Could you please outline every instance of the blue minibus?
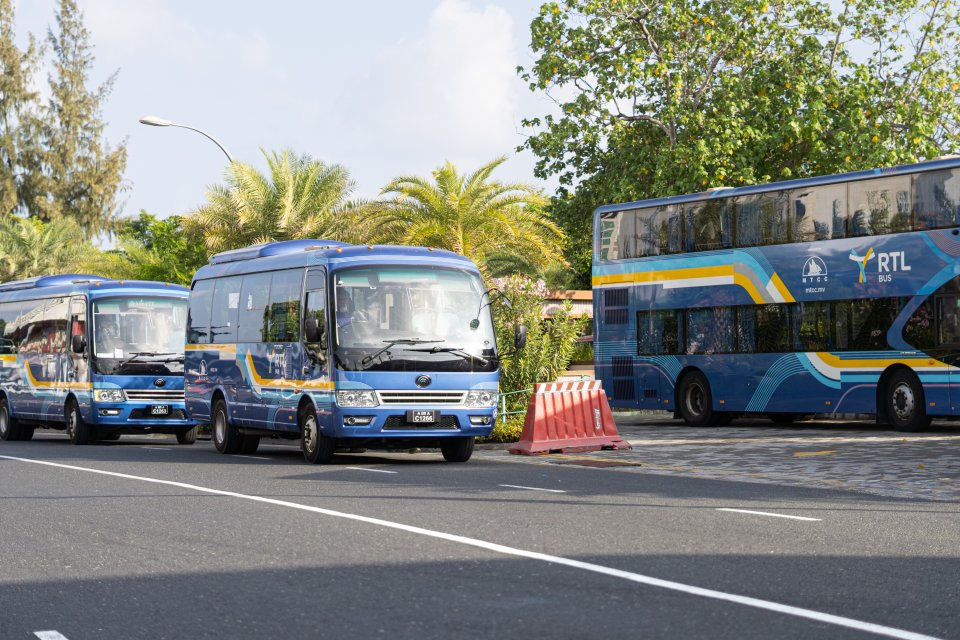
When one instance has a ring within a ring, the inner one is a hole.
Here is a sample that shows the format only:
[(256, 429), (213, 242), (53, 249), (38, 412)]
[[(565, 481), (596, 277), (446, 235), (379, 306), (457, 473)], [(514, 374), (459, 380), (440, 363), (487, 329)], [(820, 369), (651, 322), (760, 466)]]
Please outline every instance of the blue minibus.
[(499, 361), (490, 312), (490, 296), (474, 263), (452, 252), (417, 247), (360, 246), (322, 240), (297, 240), (268, 243), (217, 254), (195, 274), (191, 289), (186, 351), (186, 399), (189, 415), (211, 423), (214, 444), (221, 453), (250, 453), (256, 451), (262, 437), (299, 439), (305, 459), (311, 463), (329, 462), (337, 448), (439, 448), (447, 461), (466, 461), (472, 454), (475, 437), (489, 435), (493, 427), (498, 398)]
[(72, 444), (84, 444), (93, 440), (115, 440), (125, 433), (175, 433), (180, 444), (191, 444), (196, 440), (197, 424), (186, 415), (183, 394), (184, 341), (189, 293), (185, 286), (141, 281), (116, 281), (93, 275), (69, 274), (36, 277), (0, 285), (0, 440), (31, 440), (38, 425), (65, 430)]
[(960, 417), (960, 158), (952, 157), (901, 166), (737, 188), (720, 188), (701, 193), (600, 207), (595, 211), (593, 269), (596, 371), (615, 407), (672, 410), (692, 426), (718, 425), (741, 415), (763, 415), (780, 424), (808, 414), (875, 414), (878, 421), (908, 432), (925, 429), (932, 417)]

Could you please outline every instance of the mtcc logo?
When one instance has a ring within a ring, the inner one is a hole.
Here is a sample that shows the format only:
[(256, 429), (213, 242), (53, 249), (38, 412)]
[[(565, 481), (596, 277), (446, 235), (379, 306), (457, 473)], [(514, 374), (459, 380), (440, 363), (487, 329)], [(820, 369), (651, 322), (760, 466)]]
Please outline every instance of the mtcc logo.
[(803, 284), (824, 282), (828, 281), (828, 273), (827, 268), (823, 260), (815, 256), (808, 258), (803, 267), (802, 274), (802, 280)]
[(864, 283), (867, 279), (866, 271), (868, 263), (876, 256), (877, 262), (878, 282), (891, 282), (893, 278), (893, 273), (910, 271), (911, 267), (906, 262), (904, 251), (886, 252), (881, 252), (874, 254), (873, 248), (869, 248), (864, 256), (859, 256), (856, 250), (850, 250), (849, 259), (857, 263), (859, 268), (859, 274), (858, 283)]

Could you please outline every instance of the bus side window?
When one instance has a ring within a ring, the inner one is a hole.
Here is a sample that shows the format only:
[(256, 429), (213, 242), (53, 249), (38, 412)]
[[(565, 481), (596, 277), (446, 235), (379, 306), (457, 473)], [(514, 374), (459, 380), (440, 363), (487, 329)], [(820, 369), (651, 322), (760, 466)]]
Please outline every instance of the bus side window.
[(912, 186), (914, 217), (914, 228), (922, 230), (953, 226), (959, 223), (958, 216), (960, 212), (960, 169), (920, 173), (914, 176)]
[(321, 363), (326, 362), (327, 338), (325, 306), (325, 289), (307, 291), (304, 318), (304, 339), (308, 353)]
[(914, 312), (905, 324), (903, 331), (903, 338), (906, 343), (918, 349), (924, 350), (934, 348), (936, 344), (935, 336), (934, 299), (928, 297)]
[(960, 312), (960, 298), (953, 296), (942, 296), (937, 298), (938, 316), (938, 345), (960, 345), (960, 318), (957, 317)]
[(187, 332), (187, 343), (192, 344), (210, 344), (212, 339), (210, 327), (211, 309), (211, 304), (214, 286), (214, 280), (202, 280), (195, 283), (190, 296), (190, 302)]

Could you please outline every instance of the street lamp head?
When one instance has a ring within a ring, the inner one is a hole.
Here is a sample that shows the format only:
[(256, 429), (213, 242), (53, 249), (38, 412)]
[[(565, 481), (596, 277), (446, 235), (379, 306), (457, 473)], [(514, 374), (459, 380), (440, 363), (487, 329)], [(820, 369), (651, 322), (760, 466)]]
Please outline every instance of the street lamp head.
[(173, 122), (156, 116), (148, 115), (140, 118), (139, 122), (146, 125), (162, 127), (166, 126), (170, 126), (174, 124)]

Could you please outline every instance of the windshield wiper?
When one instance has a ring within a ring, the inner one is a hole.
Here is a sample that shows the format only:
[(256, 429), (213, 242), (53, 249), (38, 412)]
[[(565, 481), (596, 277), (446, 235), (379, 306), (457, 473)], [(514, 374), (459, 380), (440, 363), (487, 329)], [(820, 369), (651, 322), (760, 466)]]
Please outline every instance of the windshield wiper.
[(400, 344), (407, 345), (412, 345), (432, 343), (443, 342), (443, 340), (423, 340), (414, 338), (412, 339), (405, 339), (385, 340), (384, 342), (388, 343), (387, 345), (375, 353), (364, 357), (360, 362), (361, 365), (365, 365), (382, 354), (389, 351), (392, 347)]
[[(161, 356), (178, 355), (174, 352), (157, 353), (151, 352), (134, 352), (131, 356), (117, 365), (117, 369), (119, 369), (126, 365), (135, 361), (142, 357), (149, 356)], [(178, 359), (183, 359), (183, 356), (178, 356), (177, 358), (164, 360), (164, 362), (170, 361)]]
[(459, 347), (444, 347), (437, 346), (427, 349), (411, 349), (411, 351), (416, 351), (428, 353), (450, 353), (472, 361), (483, 366), (487, 365), (489, 361), (483, 357), (472, 354)]

